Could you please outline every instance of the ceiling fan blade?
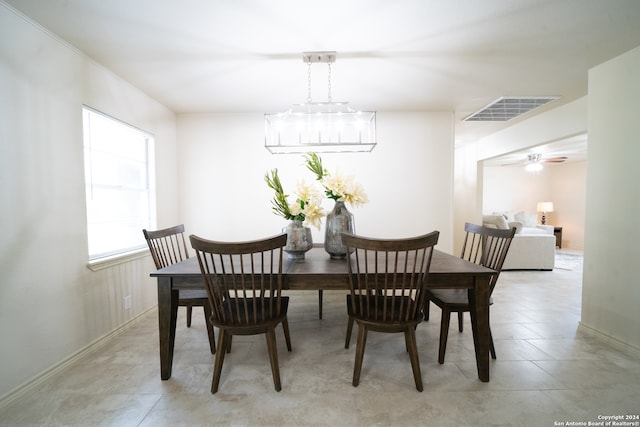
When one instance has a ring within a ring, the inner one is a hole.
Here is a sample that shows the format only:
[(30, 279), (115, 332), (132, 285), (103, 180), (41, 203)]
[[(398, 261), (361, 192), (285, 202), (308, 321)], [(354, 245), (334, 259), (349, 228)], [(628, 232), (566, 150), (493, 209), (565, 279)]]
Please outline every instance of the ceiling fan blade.
[(559, 157), (555, 157), (541, 160), (544, 162), (551, 163), (561, 163), (567, 160), (569, 158), (565, 156), (561, 156)]

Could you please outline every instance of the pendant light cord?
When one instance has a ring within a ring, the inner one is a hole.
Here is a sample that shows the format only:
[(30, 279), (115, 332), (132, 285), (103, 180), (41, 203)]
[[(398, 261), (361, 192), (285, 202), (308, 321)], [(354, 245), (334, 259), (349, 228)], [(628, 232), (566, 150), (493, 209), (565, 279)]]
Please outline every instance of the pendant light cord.
[(308, 92), (307, 103), (311, 103), (312, 102), (311, 91), (311, 61), (310, 57), (307, 61), (307, 66), (308, 88)]
[(328, 61), (328, 102), (330, 103), (332, 102), (331, 89), (331, 61)]

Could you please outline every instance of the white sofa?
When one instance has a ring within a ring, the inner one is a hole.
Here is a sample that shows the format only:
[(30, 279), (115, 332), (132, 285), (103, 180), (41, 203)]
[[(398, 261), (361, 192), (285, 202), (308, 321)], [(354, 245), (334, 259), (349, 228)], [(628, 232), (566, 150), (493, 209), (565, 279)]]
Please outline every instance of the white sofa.
[(505, 229), (516, 227), (516, 232), (503, 266), (502, 270), (553, 270), (555, 261), (555, 246), (556, 242), (553, 226), (536, 224), (536, 215), (527, 216), (523, 213), (513, 215), (498, 213), (491, 215), (483, 215), (483, 225), (494, 228)]

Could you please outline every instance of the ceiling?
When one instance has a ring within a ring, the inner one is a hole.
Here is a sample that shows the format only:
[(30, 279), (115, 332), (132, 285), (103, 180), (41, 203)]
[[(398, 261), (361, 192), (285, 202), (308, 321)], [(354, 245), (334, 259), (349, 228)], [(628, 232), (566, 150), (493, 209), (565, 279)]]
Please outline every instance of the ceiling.
[[(337, 58), (331, 73), (332, 100), (350, 102), (355, 109), (382, 111), (454, 111), (457, 144), (472, 141), (538, 113), (586, 95), (588, 69), (640, 44), (640, 0), (401, 0), (395, 1), (369, 0), (228, 0), (3, 0), (176, 112), (276, 112), (307, 100), (307, 67), (302, 60), (302, 51), (337, 51)], [(465, 122), (461, 119), (503, 96), (560, 96), (558, 100), (509, 122)], [(312, 65), (312, 100), (327, 100), (327, 65)]]

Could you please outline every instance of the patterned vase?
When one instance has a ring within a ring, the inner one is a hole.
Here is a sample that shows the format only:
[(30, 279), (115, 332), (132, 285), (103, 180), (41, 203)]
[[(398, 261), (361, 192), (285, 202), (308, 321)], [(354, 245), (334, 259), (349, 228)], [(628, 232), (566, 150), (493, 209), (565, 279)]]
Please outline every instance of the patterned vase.
[(341, 232), (348, 232), (355, 235), (355, 226), (353, 214), (347, 210), (344, 202), (337, 201), (332, 211), (326, 217), (325, 239), (324, 243), (325, 251), (329, 254), (331, 259), (344, 259), (347, 253), (346, 246), (342, 243), (341, 236)]
[(282, 231), (287, 234), (287, 242), (283, 250), (288, 253), (288, 259), (304, 259), (307, 251), (311, 249), (313, 244), (311, 231), (309, 227), (303, 226), (303, 222), (298, 220), (292, 220), (288, 226), (284, 227)]

